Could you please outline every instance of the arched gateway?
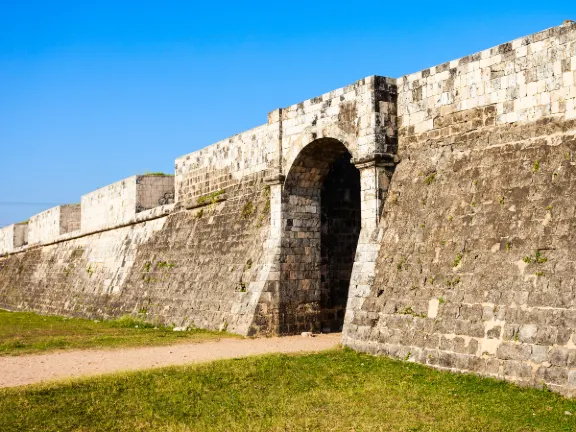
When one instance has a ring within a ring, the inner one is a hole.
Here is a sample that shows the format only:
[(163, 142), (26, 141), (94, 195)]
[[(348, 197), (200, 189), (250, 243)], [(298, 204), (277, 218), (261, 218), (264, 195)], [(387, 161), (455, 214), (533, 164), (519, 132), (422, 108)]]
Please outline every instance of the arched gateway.
[(328, 138), (313, 141), (301, 151), (290, 168), (282, 189), (282, 244), (279, 306), (280, 310), (279, 332), (292, 333), (300, 331), (340, 331), (343, 324), (349, 285), (361, 225), (360, 172), (350, 161), (352, 156), (342, 142)]
[[(270, 210), (270, 220), (267, 238), (240, 306), (235, 309), (229, 328), (243, 334), (295, 334), (305, 331), (346, 332), (347, 324), (353, 322), (354, 315), (371, 290), (379, 244), (379, 218), (392, 172), (397, 161), (395, 154), (397, 145), (395, 118), (396, 87), (391, 80), (381, 77), (369, 77), (350, 86), (292, 106), (273, 111), (268, 116), (268, 124), (251, 135), (251, 139), (266, 143), (260, 167), (265, 170), (263, 181), (267, 184)], [(247, 178), (238, 172), (231, 175)]]
[(255, 310), (249, 334), (293, 334), (306, 331), (338, 332), (346, 330), (345, 322), (351, 322), (355, 311), (371, 290), (379, 244), (379, 219), (383, 201), (395, 163), (395, 156), (391, 154), (375, 153), (359, 158), (352, 157), (355, 148), (335, 138), (324, 137), (313, 140), (302, 148), (291, 160), (286, 176), (280, 174), (269, 179), (272, 206), (270, 236), (266, 245), (269, 271), (263, 274), (266, 281)]

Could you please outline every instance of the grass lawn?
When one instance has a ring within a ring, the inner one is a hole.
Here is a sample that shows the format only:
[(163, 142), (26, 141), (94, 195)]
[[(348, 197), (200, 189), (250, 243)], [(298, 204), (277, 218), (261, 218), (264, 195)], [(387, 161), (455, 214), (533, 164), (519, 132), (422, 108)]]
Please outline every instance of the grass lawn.
[(349, 350), (335, 350), (317, 354), (292, 356), (273, 355), (215, 362), (203, 365), (176, 367), (47, 385), (0, 390), (0, 431), (20, 431), (210, 431), (399, 431), (576, 431), (576, 402), (542, 390), (519, 388), (507, 383), (472, 376), (441, 372), (416, 364), (359, 354)]
[(152, 325), (126, 317), (115, 320), (98, 322), (82, 319), (72, 319), (55, 316), (46, 316), (24, 312), (11, 312), (0, 310), (0, 355), (15, 355), (60, 349), (77, 349), (159, 345), (210, 340), (214, 340), (224, 337), (236, 337), (230, 334), (196, 329), (185, 331), (174, 331), (170, 328), (164, 327), (154, 329)]

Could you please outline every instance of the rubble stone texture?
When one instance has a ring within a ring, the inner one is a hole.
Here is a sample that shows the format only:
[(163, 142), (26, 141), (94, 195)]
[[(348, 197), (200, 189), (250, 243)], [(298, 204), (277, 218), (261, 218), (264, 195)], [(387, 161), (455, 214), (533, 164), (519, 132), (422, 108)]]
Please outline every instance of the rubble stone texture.
[(66, 222), (65, 212), (52, 210), (31, 218), (29, 246), (24, 239), (25, 224), (2, 228), (0, 237), (0, 307), (88, 317), (112, 317), (130, 313), (162, 323), (227, 330), (242, 334), (291, 334), (310, 331), (341, 331), (344, 344), (358, 350), (396, 357), (448, 370), (473, 372), (574, 395), (576, 391), (576, 295), (574, 250), (576, 221), (576, 24), (569, 23), (398, 79), (373, 76), (315, 98), (270, 113), (266, 124), (177, 159), (175, 177), (132, 177), (82, 197), (80, 227)]

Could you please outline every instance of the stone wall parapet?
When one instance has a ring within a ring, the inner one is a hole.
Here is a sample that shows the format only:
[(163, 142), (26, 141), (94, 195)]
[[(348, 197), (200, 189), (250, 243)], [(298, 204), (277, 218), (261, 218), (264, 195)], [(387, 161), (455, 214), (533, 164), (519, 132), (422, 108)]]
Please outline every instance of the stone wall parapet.
[[(463, 128), (475, 129), (496, 124), (528, 123), (547, 117), (557, 117), (567, 120), (576, 118), (576, 24), (570, 22), (455, 60), (398, 78), (398, 106), (399, 134), (404, 137), (417, 136), (419, 141), (461, 133)], [(491, 114), (480, 119), (476, 123), (462, 124), (464, 119), (460, 113), (483, 109), (491, 106)], [(445, 121), (452, 115), (454, 121)]]

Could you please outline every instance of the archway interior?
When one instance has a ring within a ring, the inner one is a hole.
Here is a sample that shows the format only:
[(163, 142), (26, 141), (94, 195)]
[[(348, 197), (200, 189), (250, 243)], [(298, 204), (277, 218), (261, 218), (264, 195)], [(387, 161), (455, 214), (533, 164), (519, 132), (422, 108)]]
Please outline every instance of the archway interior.
[(341, 331), (343, 323), (349, 285), (361, 223), (360, 208), (360, 173), (350, 162), (351, 155), (342, 143), (333, 139), (320, 139), (306, 146), (293, 163), (283, 188), (283, 233), (279, 298), (279, 333), (296, 333), (302, 331)]
[(333, 163), (323, 183), (321, 194), (321, 237), (320, 241), (321, 253), (321, 312), (320, 321), (322, 332), (342, 331), (351, 275), (361, 226), (360, 173), (351, 163), (349, 155), (343, 155)]

